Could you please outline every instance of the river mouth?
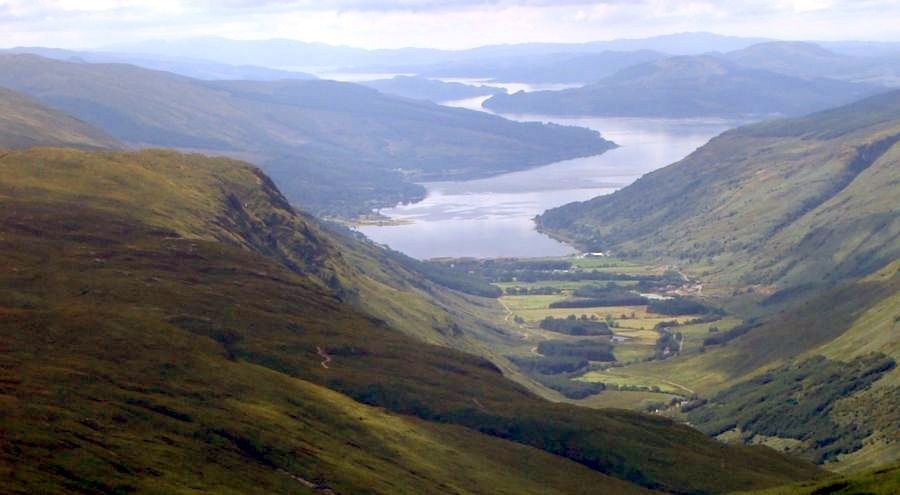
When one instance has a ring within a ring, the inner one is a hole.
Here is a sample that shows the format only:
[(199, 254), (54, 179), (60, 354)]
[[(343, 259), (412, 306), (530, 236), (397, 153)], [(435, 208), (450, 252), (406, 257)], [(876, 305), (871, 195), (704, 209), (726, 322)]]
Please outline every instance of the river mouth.
[[(620, 146), (600, 155), (561, 161), (542, 166), (483, 179), (424, 183), (428, 192), (425, 199), (417, 203), (382, 209), (379, 213), (397, 221), (392, 225), (365, 225), (357, 228), (372, 240), (419, 259), (447, 257), (474, 257), (478, 258), (563, 256), (575, 253), (574, 248), (536, 231), (533, 218), (547, 209), (613, 192), (635, 181), (642, 175), (680, 160), (717, 135), (742, 123), (719, 119), (689, 119), (564, 117), (540, 115), (502, 115), (513, 120), (548, 122), (592, 128)], [(456, 106), (476, 109), (484, 97), (446, 103)]]

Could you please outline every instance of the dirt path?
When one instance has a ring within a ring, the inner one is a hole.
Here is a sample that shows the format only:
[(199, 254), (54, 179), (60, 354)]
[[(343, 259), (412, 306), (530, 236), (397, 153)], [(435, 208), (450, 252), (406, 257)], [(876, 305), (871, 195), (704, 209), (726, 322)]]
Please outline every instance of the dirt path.
[(661, 382), (680, 389), (684, 390), (693, 396), (695, 393), (695, 391), (687, 387), (677, 383), (655, 377), (649, 377)]
[(329, 363), (333, 360), (320, 346), (316, 346), (317, 352), (324, 360), (320, 363), (323, 368), (329, 369)]
[(512, 311), (503, 300), (501, 296), (500, 298), (497, 299), (506, 312), (506, 317), (505, 315), (504, 321), (509, 322), (510, 318), (514, 316), (514, 314)]

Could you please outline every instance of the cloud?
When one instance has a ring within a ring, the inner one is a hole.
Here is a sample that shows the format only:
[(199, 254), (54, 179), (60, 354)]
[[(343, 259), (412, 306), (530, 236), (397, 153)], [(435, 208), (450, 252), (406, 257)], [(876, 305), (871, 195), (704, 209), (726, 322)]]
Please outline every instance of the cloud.
[(4, 32), (2, 43), (86, 47), (149, 39), (171, 39), (198, 36), (222, 36), (245, 39), (285, 38), (372, 47), (424, 46), (459, 48), (486, 44), (534, 41), (578, 42), (626, 37), (631, 38), (686, 31), (711, 31), (723, 34), (790, 39), (900, 39), (900, 4), (894, 0), (605, 0), (163, 0), (0, 0), (0, 32)]

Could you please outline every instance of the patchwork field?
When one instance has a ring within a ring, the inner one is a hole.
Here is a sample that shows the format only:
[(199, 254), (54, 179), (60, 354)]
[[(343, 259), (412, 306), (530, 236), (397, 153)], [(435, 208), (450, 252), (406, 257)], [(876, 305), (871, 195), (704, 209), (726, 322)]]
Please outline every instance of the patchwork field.
[[(682, 272), (663, 266), (641, 265), (609, 257), (569, 257), (521, 260), (452, 261), (445, 265), (466, 270), (499, 287), (504, 292), (499, 301), (504, 310), (504, 323), (514, 325), (520, 337), (501, 350), (540, 386), (538, 390), (553, 398), (577, 402), (585, 406), (649, 409), (694, 395), (690, 382), (660, 377), (641, 364), (701, 351), (704, 340), (716, 332), (731, 329), (742, 321), (719, 314), (703, 305), (696, 311), (670, 303), (696, 300), (683, 295), (691, 293), (691, 282)], [(589, 334), (581, 330), (568, 333), (548, 328), (548, 324), (564, 322), (569, 326), (602, 328), (604, 332)], [(603, 345), (609, 346), (609, 354), (593, 352)], [(609, 360), (595, 360), (599, 355)]]

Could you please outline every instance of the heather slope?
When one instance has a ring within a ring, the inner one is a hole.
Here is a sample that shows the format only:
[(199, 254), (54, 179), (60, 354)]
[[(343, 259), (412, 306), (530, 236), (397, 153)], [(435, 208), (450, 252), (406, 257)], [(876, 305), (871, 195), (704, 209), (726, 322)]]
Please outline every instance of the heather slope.
[[(485, 359), (421, 342), (361, 312), (348, 301), (346, 279), (353, 276), (327, 235), (290, 210), (277, 190), (254, 168), (231, 160), (155, 151), (92, 154), (68, 150), (38, 149), (5, 154), (0, 162), (0, 199), (4, 234), (0, 242), (9, 269), (1, 272), (0, 310), (4, 353), (3, 400), (22, 412), (2, 420), (12, 439), (2, 464), (11, 490), (225, 490), (260, 485), (271, 491), (306, 490), (318, 484), (340, 492), (447, 491), (538, 492), (538, 480), (561, 493), (577, 493), (586, 487), (624, 492), (639, 491), (632, 483), (668, 491), (713, 493), (763, 487), (818, 476), (817, 469), (762, 448), (726, 447), (670, 420), (621, 411), (594, 411), (542, 401), (508, 380)], [(475, 458), (492, 460), (478, 474), (467, 471)]]

